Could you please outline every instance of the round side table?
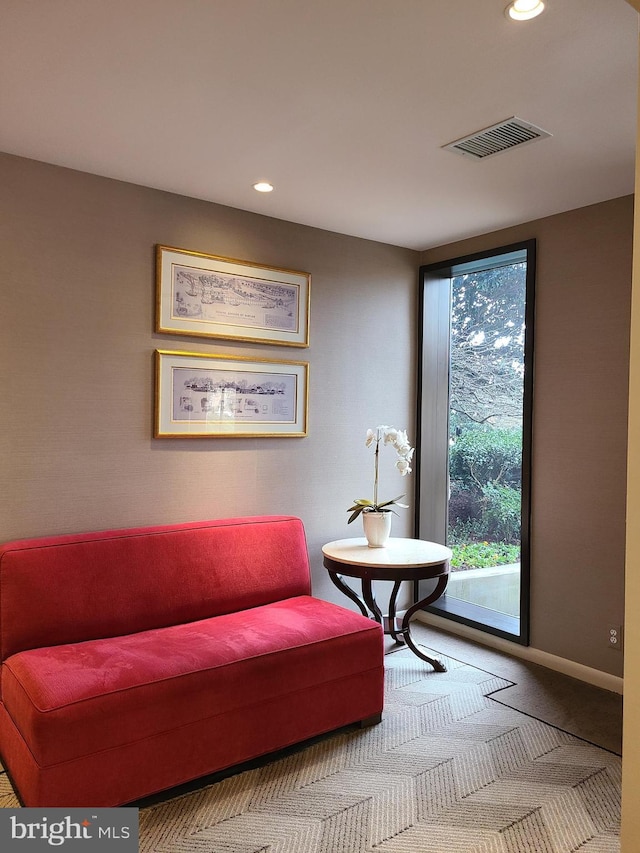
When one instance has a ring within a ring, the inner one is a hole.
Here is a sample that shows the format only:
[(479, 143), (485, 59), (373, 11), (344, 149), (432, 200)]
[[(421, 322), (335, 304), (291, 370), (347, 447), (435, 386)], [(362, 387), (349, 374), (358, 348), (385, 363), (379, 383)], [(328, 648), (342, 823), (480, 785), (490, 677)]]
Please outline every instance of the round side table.
[[(410, 632), (410, 620), (417, 611), (437, 600), (444, 592), (448, 582), (452, 552), (445, 546), (424, 540), (397, 538), (391, 538), (384, 548), (369, 548), (366, 538), (354, 538), (333, 541), (323, 546), (323, 562), (334, 585), (358, 606), (363, 615), (374, 619), (382, 625), (385, 633), (393, 637), (396, 643), (404, 643), (421, 659), (431, 664), (436, 671), (444, 672), (447, 668), (440, 660), (427, 656), (413, 642)], [(384, 616), (375, 599), (372, 582), (377, 580), (392, 581), (394, 585), (390, 598), (388, 615)], [(400, 621), (396, 614), (396, 601), (403, 581), (412, 581), (414, 585), (414, 602), (404, 614)], [(437, 579), (435, 589), (428, 595), (419, 600), (419, 580)], [(358, 594), (342, 580), (345, 576), (361, 580), (362, 596)]]

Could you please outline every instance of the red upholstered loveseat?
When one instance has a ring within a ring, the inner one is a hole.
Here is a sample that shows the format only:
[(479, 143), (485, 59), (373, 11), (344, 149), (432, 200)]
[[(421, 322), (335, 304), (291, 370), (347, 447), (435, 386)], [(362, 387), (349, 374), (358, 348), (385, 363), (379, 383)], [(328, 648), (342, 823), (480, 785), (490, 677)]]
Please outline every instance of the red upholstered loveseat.
[(311, 597), (307, 546), (300, 519), (276, 516), (233, 519), (17, 541), (0, 547), (0, 651), (1, 657), (0, 754), (25, 806), (111, 806), (123, 804), (351, 723), (378, 722), (382, 710), (383, 649), (380, 625), (339, 606)]

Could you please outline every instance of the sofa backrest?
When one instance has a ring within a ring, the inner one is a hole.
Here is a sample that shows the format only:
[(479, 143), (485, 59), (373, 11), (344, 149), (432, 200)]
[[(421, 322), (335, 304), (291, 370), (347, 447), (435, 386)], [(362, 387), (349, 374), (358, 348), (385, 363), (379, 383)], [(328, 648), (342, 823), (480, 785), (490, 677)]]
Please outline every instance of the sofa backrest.
[(301, 519), (282, 516), (261, 516), (23, 540), (0, 545), (0, 649), (1, 661), (21, 650), (120, 635), (188, 622), (256, 606), (310, 592), (310, 576), (306, 540)]

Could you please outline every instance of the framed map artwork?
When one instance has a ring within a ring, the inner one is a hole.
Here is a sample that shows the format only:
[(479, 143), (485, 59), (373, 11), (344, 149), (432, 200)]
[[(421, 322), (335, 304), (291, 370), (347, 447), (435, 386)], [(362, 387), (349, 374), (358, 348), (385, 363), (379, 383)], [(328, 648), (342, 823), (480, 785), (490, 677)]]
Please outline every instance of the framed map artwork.
[(304, 362), (260, 360), (247, 357), (156, 350), (156, 397), (154, 434), (156, 438), (216, 437), (301, 437), (307, 435), (308, 383), (308, 364)]
[(309, 346), (310, 274), (267, 266), (258, 266), (248, 262), (158, 245), (156, 249), (156, 331), (165, 333), (229, 339), (302, 347)]

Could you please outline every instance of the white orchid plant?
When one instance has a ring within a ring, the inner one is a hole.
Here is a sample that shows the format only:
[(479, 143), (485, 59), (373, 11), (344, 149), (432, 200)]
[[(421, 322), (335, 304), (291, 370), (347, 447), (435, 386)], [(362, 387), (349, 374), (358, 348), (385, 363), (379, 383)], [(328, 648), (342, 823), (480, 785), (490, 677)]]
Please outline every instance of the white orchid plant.
[(399, 430), (391, 426), (380, 425), (374, 430), (368, 428), (366, 436), (366, 447), (374, 447), (374, 479), (373, 500), (363, 499), (356, 499), (347, 511), (351, 513), (347, 523), (353, 522), (362, 512), (395, 512), (393, 505), (407, 509), (407, 505), (399, 503), (400, 499), (405, 495), (400, 495), (390, 500), (379, 502), (378, 497), (379, 467), (379, 460), (380, 444), (393, 446), (398, 456), (395, 466), (403, 477), (411, 472), (411, 461), (415, 450), (410, 446), (406, 430)]

